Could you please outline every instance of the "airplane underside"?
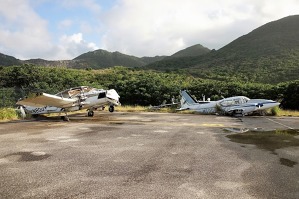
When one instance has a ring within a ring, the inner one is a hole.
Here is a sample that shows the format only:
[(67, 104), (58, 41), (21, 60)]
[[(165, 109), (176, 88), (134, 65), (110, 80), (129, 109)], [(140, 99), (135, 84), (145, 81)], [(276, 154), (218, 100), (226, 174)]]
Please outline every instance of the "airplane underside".
[[(38, 118), (40, 114), (41, 115), (54, 113), (58, 113), (59, 115), (64, 114), (66, 115), (61, 116), (61, 119), (65, 121), (69, 121), (68, 114), (70, 112), (78, 111), (82, 109), (81, 108), (77, 106), (78, 107), (72, 107), (71, 109), (67, 109), (54, 107), (46, 107), (36, 108), (32, 107), (20, 106), (19, 108), (21, 111), (23, 116), (21, 117), (25, 118), (26, 117), (26, 113), (31, 115), (34, 118)], [(101, 106), (99, 107), (92, 107), (88, 109), (87, 110), (87, 116), (89, 117), (93, 117), (94, 115), (94, 111), (99, 110), (104, 110), (105, 108), (105, 106)], [(112, 113), (115, 109), (113, 105), (110, 105), (108, 110)], [(21, 110), (22, 109), (24, 110)]]

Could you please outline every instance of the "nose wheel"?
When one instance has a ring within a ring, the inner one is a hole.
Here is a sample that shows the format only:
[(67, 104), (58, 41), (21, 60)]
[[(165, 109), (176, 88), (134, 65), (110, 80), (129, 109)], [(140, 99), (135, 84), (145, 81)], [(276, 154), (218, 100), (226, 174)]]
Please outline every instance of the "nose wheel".
[(94, 111), (88, 111), (88, 115), (87, 113), (88, 117), (93, 117), (94, 115)]
[(109, 108), (109, 112), (114, 112), (114, 106), (110, 106)]

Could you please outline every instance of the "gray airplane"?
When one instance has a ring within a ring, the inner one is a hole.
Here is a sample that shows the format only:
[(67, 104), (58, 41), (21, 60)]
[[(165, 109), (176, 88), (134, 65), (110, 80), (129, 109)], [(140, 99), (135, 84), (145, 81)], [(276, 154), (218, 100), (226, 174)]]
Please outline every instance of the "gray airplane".
[(193, 110), (201, 113), (208, 114), (215, 114), (218, 112), (222, 112), (228, 115), (237, 116), (242, 116), (247, 115), (250, 113), (267, 109), (280, 105), (280, 103), (272, 100), (262, 99), (250, 99), (244, 96), (237, 96), (226, 98), (216, 101), (198, 101), (193, 98), (185, 89), (180, 92), (181, 96), (181, 108), (177, 110)]

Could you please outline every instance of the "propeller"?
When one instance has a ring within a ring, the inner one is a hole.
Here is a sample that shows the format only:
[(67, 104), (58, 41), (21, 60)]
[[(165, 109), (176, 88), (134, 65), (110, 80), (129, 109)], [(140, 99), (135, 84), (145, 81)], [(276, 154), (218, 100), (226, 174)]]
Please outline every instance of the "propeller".
[(23, 106), (19, 106), (17, 110), (18, 110), (19, 117), (20, 116), (23, 120), (26, 116), (26, 113)]

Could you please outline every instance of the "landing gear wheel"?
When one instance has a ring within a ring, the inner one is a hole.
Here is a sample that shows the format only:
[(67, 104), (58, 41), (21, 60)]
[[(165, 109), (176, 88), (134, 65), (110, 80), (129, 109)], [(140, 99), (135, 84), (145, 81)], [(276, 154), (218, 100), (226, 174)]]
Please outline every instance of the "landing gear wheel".
[(64, 121), (69, 121), (69, 118), (66, 116), (61, 116), (61, 119)]
[(93, 117), (94, 116), (94, 112), (92, 111), (88, 111), (88, 117)]
[(38, 118), (38, 114), (32, 114), (32, 118)]
[(232, 116), (235, 117), (243, 117), (244, 115), (243, 111), (233, 111), (233, 112)]
[(114, 106), (110, 106), (109, 108), (109, 112), (114, 112)]

